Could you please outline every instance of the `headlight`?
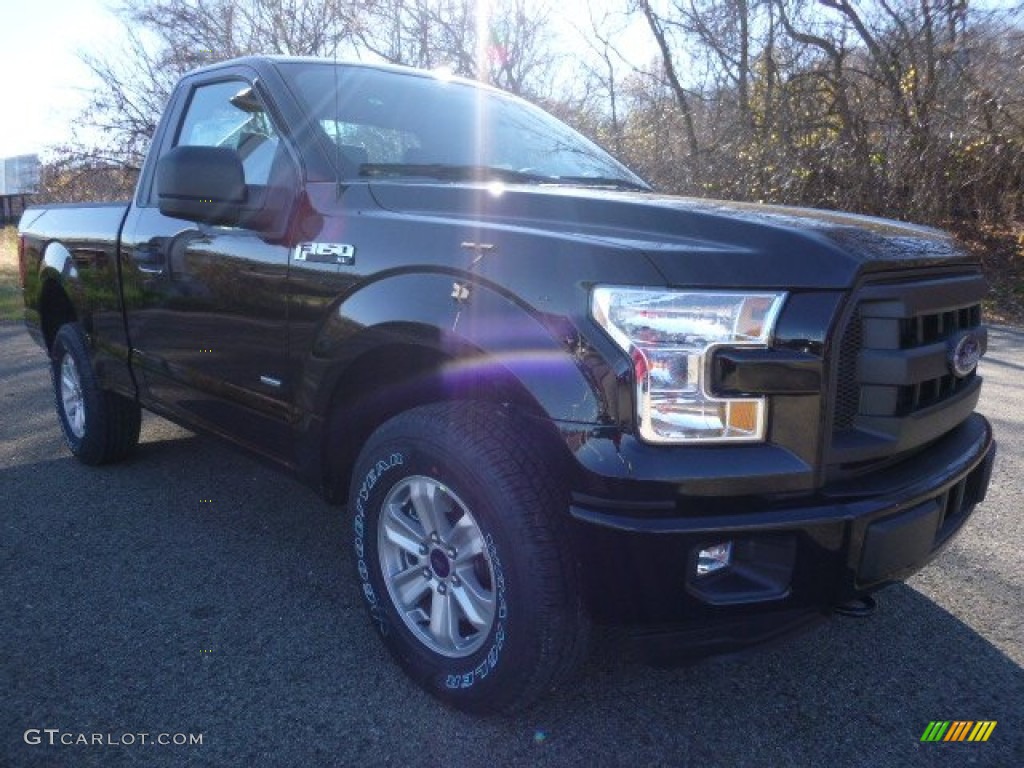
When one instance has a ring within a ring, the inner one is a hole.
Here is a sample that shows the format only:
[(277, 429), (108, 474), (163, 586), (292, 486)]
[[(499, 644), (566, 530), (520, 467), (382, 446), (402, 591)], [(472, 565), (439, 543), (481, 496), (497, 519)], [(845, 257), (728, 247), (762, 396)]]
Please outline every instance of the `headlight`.
[(756, 293), (660, 290), (602, 286), (593, 289), (591, 305), (592, 317), (632, 359), (636, 378), (639, 433), (644, 440), (655, 443), (754, 441), (765, 439), (766, 398), (715, 398), (709, 394), (707, 383), (709, 353), (717, 346), (767, 346), (786, 293)]

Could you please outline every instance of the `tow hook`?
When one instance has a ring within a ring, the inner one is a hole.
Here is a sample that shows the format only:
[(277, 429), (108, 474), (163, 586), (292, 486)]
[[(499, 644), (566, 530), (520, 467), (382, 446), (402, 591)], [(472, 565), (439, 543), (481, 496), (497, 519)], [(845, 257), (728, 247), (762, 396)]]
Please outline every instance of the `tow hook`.
[(842, 616), (854, 618), (865, 618), (873, 614), (877, 606), (876, 601), (870, 595), (866, 595), (838, 605), (833, 608), (834, 613)]

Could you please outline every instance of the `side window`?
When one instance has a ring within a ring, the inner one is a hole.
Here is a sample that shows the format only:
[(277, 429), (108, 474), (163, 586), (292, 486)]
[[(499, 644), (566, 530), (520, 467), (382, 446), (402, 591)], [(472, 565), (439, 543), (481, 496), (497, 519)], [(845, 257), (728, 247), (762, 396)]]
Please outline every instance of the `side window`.
[(279, 135), (258, 96), (249, 84), (243, 81), (233, 80), (198, 87), (194, 90), (174, 145), (230, 147), (237, 150), (242, 161), (246, 183), (252, 185), (266, 185), (277, 153), (283, 151)]

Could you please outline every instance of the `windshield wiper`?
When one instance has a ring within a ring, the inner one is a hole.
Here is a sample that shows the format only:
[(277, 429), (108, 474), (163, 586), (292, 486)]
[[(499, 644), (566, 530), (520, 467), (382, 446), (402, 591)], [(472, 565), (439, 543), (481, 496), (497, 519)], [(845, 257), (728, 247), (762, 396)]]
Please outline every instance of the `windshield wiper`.
[(552, 177), (551, 181), (556, 183), (577, 184), (586, 186), (603, 187), (651, 192), (651, 187), (645, 184), (636, 182), (626, 179), (615, 177), (587, 176), (582, 175), (580, 176), (564, 176)]
[(578, 185), (644, 191), (651, 191), (650, 186), (623, 178), (579, 175), (551, 176), (499, 167), (475, 165), (386, 163), (365, 163), (359, 166), (359, 176), (374, 178), (397, 177), (421, 177), (454, 181), (501, 181), (517, 183)]
[(513, 183), (533, 183), (556, 182), (558, 180), (543, 175), (497, 167), (472, 165), (426, 164), (386, 163), (364, 163), (359, 166), (359, 176), (375, 178), (398, 177), (423, 177), (443, 180), (464, 181), (505, 181)]

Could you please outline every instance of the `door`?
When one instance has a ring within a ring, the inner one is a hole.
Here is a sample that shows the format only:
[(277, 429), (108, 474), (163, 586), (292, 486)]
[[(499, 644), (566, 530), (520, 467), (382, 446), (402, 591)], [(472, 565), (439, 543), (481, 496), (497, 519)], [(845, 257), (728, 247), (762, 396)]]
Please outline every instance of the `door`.
[(273, 119), (250, 82), (233, 78), (193, 86), (175, 127), (155, 151), (182, 145), (225, 146), (238, 150), (245, 174), (249, 214), (243, 227), (214, 226), (165, 216), (157, 208), (155, 193), (132, 211), (123, 231), (122, 261), (127, 328), (145, 399), (154, 407), (198, 426), (225, 435), (267, 455), (291, 463), (291, 384), (287, 370), (287, 281), (289, 250), (282, 237), (298, 182), (295, 167)]

